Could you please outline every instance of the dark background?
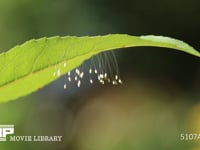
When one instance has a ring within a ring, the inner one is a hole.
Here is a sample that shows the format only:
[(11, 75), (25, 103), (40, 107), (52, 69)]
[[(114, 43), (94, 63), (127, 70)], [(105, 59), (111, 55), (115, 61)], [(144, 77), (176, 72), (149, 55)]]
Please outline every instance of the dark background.
[[(0, 124), (15, 124), (15, 135), (64, 135), (64, 140), (60, 143), (0, 143), (0, 149), (50, 149), (95, 150), (110, 149), (117, 150), (121, 149), (125, 150), (134, 149), (198, 149), (198, 141), (180, 141), (180, 133), (198, 133), (200, 123), (198, 114), (200, 106), (199, 100), (200, 82), (200, 59), (190, 55), (177, 51), (162, 48), (138, 47), (124, 50), (120, 50), (116, 52), (121, 76), (124, 83), (122, 86), (116, 86), (95, 84), (90, 86), (86, 85), (81, 88), (77, 88), (73, 86), (68, 90), (63, 90), (63, 78), (30, 95), (12, 102), (6, 103), (0, 105)], [(185, 41), (197, 49), (200, 49), (199, 34), (200, 18), (200, 1), (194, 0), (186, 1), (188, 0), (154, 0), (150, 1), (144, 0), (124, 0), (122, 1), (106, 0), (16, 0), (0, 0), (0, 51), (5, 51), (30, 39), (53, 36), (57, 35), (61, 36), (70, 35), (82, 36), (89, 35), (103, 35), (113, 33), (120, 33), (134, 35), (147, 35), (151, 34), (169, 36)]]

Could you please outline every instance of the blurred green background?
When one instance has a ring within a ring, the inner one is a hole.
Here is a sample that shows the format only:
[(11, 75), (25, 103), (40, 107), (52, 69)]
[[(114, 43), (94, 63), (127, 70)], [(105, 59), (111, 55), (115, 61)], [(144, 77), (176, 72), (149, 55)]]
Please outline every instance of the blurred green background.
[[(124, 83), (122, 86), (99, 85), (99, 84), (77, 88), (72, 86), (69, 90), (63, 90), (63, 86), (64, 82), (63, 78), (30, 95), (12, 102), (0, 104), (0, 124), (15, 124), (15, 135), (63, 135), (63, 142), (43, 142), (39, 143), (27, 142), (0, 142), (0, 150), (46, 150), (152, 150), (167, 150), (171, 149), (192, 150), (200, 150), (199, 141), (180, 141), (180, 133), (200, 133), (200, 59), (184, 53), (158, 48), (148, 48), (130, 48), (116, 53), (122, 78)], [(124, 33), (134, 35), (152, 34), (169, 36), (186, 41), (197, 49), (200, 49), (199, 34), (200, 36), (200, 1), (196, 0), (153, 0), (149, 1), (145, 0), (124, 0), (122, 1), (110, 0), (5, 0), (0, 0), (0, 51), (2, 52), (7, 50), (30, 39), (42, 37), (72, 35), (82, 36), (87, 35), (102, 35), (110, 33)]]

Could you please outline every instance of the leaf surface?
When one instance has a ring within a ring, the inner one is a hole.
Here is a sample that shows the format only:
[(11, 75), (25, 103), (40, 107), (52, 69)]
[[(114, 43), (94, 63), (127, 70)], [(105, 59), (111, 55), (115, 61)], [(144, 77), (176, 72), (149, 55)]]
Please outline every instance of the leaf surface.
[[(105, 51), (121, 48), (141, 46), (149, 46), (169, 48), (185, 52), (195, 56), (200, 57), (200, 53), (192, 47), (182, 41), (175, 39), (167, 37), (150, 35), (144, 36), (135, 36), (120, 34), (112, 34), (103, 36), (82, 37), (78, 37), (72, 36), (44, 38), (31, 40), (21, 45), (17, 46), (6, 52), (0, 54), (0, 102), (6, 102), (10, 100), (13, 100), (31, 93), (41, 88), (50, 83), (58, 78), (52, 75), (56, 70), (56, 68), (60, 68), (60, 74), (63, 75), (69, 71), (77, 67), (86, 60), (99, 53)], [(66, 67), (64, 67), (63, 63), (66, 63)]]

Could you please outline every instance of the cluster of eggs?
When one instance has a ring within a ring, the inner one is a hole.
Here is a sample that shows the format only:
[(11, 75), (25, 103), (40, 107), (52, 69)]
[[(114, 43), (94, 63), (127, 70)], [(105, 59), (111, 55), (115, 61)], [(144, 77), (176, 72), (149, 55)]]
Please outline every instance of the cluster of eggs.
[[(112, 55), (109, 53), (105, 53), (95, 56), (89, 60), (91, 62), (83, 64), (84, 67), (81, 67), (81, 66), (73, 70), (68, 72), (65, 76), (64, 90), (65, 89), (67, 89), (67, 85), (66, 81), (71, 82), (76, 82), (74, 83), (78, 86), (76, 87), (81, 87), (82, 81), (85, 75), (89, 75), (88, 80), (89, 83), (92, 84), (97, 80), (100, 84), (110, 83), (114, 85), (122, 84), (122, 81), (119, 74), (117, 61), (114, 54), (113, 53), (111, 58), (110, 56), (108, 60), (108, 55)], [(57, 76), (60, 77), (61, 73), (60, 67), (59, 66), (53, 74), (53, 76)], [(66, 61), (63, 65), (63, 67), (66, 67), (67, 66)], [(89, 66), (90, 67), (85, 67), (85, 66)]]

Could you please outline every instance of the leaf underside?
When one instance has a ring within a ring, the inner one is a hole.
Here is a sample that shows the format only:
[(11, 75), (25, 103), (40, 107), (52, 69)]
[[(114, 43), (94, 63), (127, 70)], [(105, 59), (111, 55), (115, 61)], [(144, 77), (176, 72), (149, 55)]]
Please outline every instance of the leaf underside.
[[(44, 38), (31, 40), (21, 45), (15, 47), (5, 53), (0, 53), (0, 102), (5, 102), (16, 99), (36, 91), (41, 88), (50, 83), (58, 78), (53, 76), (53, 73), (58, 65), (60, 66), (61, 74), (62, 75), (66, 74), (69, 71), (77, 67), (86, 60), (99, 53), (105, 51), (121, 48), (141, 46), (149, 46), (169, 48), (185, 52), (190, 54), (196, 56), (200, 57), (200, 53), (192, 47), (185, 43), (179, 40), (174, 39), (167, 37), (150, 35), (144, 36), (133, 36), (121, 34), (112, 34), (103, 36), (82, 37), (78, 37), (72, 36)], [(63, 66), (63, 63), (66, 63), (66, 67)]]

